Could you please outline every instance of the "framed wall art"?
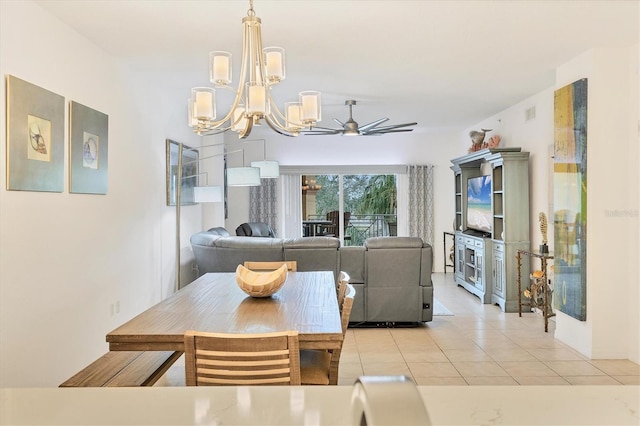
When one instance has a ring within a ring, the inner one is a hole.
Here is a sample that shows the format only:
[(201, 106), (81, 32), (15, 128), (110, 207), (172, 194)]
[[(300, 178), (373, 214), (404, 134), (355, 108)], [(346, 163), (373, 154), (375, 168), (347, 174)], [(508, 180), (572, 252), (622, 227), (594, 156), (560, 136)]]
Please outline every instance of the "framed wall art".
[[(183, 144), (182, 157), (181, 192), (180, 190), (181, 200), (180, 205), (192, 205), (196, 204), (194, 197), (194, 188), (198, 183), (198, 168), (199, 154), (197, 150)], [(166, 175), (167, 195), (167, 206), (176, 206), (176, 193), (179, 149), (180, 143), (169, 139), (166, 139), (166, 151), (167, 171)]]
[(556, 90), (554, 94), (554, 229), (554, 303), (556, 308), (568, 315), (582, 321), (586, 321), (587, 273), (586, 267), (587, 253), (587, 110), (588, 87), (586, 78)]
[(70, 193), (106, 194), (108, 186), (108, 116), (105, 114), (71, 100), (70, 107), (70, 125), (69, 167)]
[(14, 190), (52, 192), (64, 192), (64, 118), (65, 102), (64, 97), (8, 74), (7, 82), (7, 190)]

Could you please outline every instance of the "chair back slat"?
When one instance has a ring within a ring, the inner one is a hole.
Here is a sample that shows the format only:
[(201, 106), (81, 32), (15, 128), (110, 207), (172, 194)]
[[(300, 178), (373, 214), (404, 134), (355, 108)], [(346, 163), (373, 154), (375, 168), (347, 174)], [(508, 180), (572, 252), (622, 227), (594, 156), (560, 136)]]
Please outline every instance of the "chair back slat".
[(349, 284), (350, 277), (345, 271), (340, 271), (339, 278), (337, 285), (337, 295), (338, 305), (340, 309), (340, 312), (342, 312), (342, 306), (347, 289), (347, 285)]
[(347, 284), (346, 287), (347, 289), (341, 307), (341, 322), (343, 335), (343, 339), (346, 334), (353, 305), (354, 300), (356, 293), (355, 287), (351, 284)]
[(211, 385), (252, 385), (269, 384), (300, 385), (299, 343), (297, 331), (254, 334), (231, 334), (188, 331), (185, 335), (185, 366), (186, 382), (188, 386)]

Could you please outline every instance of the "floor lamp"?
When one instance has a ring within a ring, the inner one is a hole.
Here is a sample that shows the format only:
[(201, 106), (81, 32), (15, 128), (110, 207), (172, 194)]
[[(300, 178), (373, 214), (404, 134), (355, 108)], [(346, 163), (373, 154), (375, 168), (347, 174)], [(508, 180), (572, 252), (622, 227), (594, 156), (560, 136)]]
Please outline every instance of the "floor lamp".
[[(184, 145), (178, 142), (178, 152), (176, 178), (176, 236), (175, 243), (176, 252), (175, 292), (180, 289), (181, 280), (180, 276), (181, 270), (181, 240), (180, 236), (181, 222), (181, 200), (182, 178), (196, 177), (203, 174), (207, 174), (207, 184), (208, 182), (208, 176), (207, 171), (190, 176), (182, 176), (183, 165), (183, 157)], [(220, 202), (223, 200), (222, 195), (222, 187), (218, 186), (207, 186), (202, 187), (198, 186), (194, 187), (194, 201), (199, 203), (208, 202)], [(224, 156), (231, 153), (243, 151), (242, 149), (241, 149), (199, 158), (193, 162), (196, 162), (216, 157)], [(189, 150), (196, 150), (191, 148), (185, 148)]]

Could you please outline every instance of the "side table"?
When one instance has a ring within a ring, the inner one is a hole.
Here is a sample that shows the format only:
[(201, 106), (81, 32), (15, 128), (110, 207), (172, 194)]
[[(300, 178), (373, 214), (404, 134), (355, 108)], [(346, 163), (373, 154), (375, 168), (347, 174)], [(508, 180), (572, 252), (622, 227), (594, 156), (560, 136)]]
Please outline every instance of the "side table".
[(443, 255), (444, 273), (446, 274), (447, 270), (447, 266), (448, 267), (452, 268), (455, 273), (455, 267), (454, 263), (448, 264), (450, 263), (447, 263), (448, 258), (447, 253), (447, 236), (451, 237), (454, 250), (453, 253), (455, 253), (455, 234), (450, 232), (443, 232)]
[[(548, 332), (548, 318), (556, 315), (549, 306), (550, 300), (547, 269), (548, 261), (554, 259), (554, 256), (550, 253), (539, 253), (518, 249), (516, 249), (517, 269), (518, 303), (518, 311), (520, 318), (522, 315), (522, 306), (528, 306), (532, 308), (537, 308), (541, 309), (543, 314), (545, 327), (545, 332)], [(534, 294), (531, 294), (531, 301), (528, 303), (523, 303), (522, 299), (523, 297), (521, 282), (521, 269), (522, 255), (540, 259), (542, 275), (541, 279), (543, 284), (542, 287), (542, 308)]]

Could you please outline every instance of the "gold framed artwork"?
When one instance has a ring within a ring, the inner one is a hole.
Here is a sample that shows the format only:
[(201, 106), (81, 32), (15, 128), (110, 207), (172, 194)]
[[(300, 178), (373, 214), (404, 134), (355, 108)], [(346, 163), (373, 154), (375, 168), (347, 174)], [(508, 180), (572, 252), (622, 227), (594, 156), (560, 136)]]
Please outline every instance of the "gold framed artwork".
[(70, 124), (69, 175), (70, 185), (69, 192), (74, 193), (97, 194), (106, 194), (108, 187), (108, 115), (73, 101), (70, 102)]
[(7, 81), (7, 190), (54, 192), (64, 192), (64, 118), (65, 102), (64, 97), (8, 74)]

